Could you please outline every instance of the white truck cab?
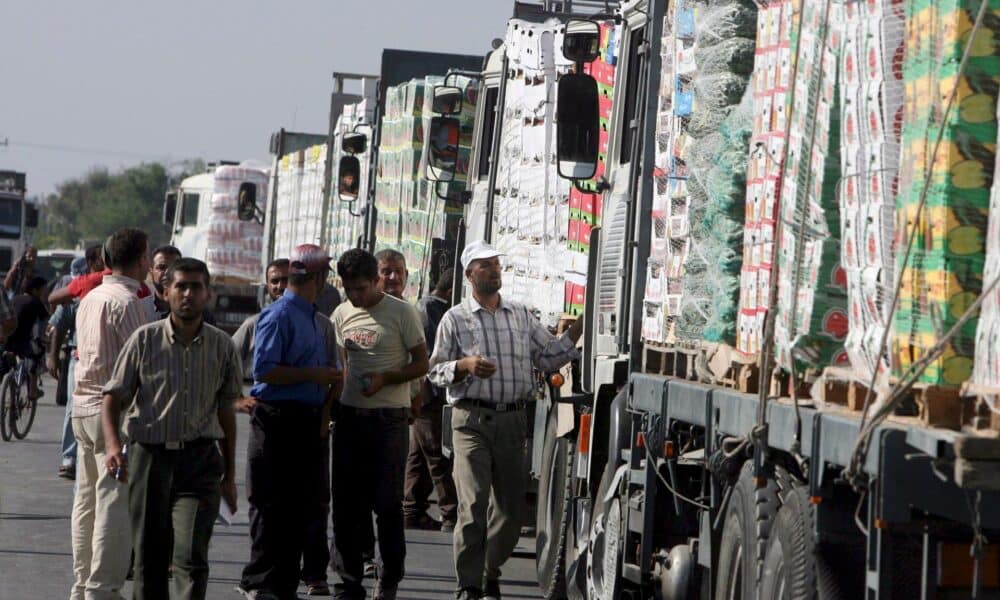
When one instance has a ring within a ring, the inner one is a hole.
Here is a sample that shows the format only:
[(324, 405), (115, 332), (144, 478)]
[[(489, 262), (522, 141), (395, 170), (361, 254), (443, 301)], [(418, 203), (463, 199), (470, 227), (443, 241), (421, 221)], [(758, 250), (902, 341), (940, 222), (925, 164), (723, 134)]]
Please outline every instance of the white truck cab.
[(260, 265), (263, 233), (263, 215), (254, 215), (243, 221), (239, 216), (240, 199), (265, 198), (269, 174), (267, 169), (250, 163), (219, 162), (210, 164), (206, 172), (188, 177), (175, 189), (168, 191), (165, 197), (163, 219), (172, 231), (170, 243), (179, 249), (183, 257), (197, 258), (207, 264), (212, 277), (213, 299), (209, 305), (218, 327), (230, 333), (234, 332), (245, 319), (259, 311), (257, 290), (263, 281)]

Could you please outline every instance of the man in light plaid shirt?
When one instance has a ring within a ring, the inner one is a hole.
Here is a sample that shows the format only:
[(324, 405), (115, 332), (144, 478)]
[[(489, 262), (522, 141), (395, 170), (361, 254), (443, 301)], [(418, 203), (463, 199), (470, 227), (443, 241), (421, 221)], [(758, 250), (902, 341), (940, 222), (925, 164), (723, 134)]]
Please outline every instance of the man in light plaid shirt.
[(439, 326), (428, 378), (433, 384), (447, 389), (448, 402), (454, 406), (452, 417), (454, 457), (454, 479), (460, 501), (454, 540), (459, 599), (500, 598), (499, 571), (518, 543), (526, 480), (523, 470), (527, 423), (524, 406), (535, 390), (534, 369), (553, 372), (579, 355), (575, 345), (582, 332), (582, 319), (578, 319), (562, 337), (554, 337), (524, 305), (501, 297), (501, 254), (484, 241), (469, 243), (461, 257), (473, 294), (445, 314)]

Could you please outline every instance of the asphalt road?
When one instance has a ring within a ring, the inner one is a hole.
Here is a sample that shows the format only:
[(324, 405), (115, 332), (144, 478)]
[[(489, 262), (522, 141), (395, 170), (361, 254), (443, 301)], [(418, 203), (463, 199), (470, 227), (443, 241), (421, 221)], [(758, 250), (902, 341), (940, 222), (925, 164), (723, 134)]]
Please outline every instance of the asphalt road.
[[(54, 380), (45, 378), (46, 396), (41, 399), (35, 423), (25, 441), (0, 442), (0, 600), (66, 599), (72, 582), (72, 560), (70, 540), (70, 515), (74, 483), (57, 477), (63, 408), (53, 404)], [(424, 600), (454, 598), (454, 578), (451, 536), (440, 532), (407, 531), (407, 576), (400, 586), (400, 600)], [(232, 526), (217, 525), (212, 538), (209, 599), (241, 598), (235, 591), (244, 562), (249, 556), (249, 539), (243, 483), (248, 417), (239, 415), (239, 436), (237, 456), (240, 497), (240, 509)], [(514, 557), (506, 566), (501, 583), (504, 598), (539, 598), (530, 548), (534, 546), (533, 539), (523, 539)], [(128, 583), (123, 596), (131, 598), (131, 589)], [(337, 578), (331, 571), (330, 583)]]

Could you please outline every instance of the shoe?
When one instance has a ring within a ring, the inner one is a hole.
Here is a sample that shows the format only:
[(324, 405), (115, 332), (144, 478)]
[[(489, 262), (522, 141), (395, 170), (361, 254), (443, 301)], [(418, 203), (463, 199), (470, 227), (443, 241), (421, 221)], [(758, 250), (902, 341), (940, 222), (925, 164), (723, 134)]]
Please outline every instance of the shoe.
[(236, 585), (235, 590), (248, 600), (280, 600), (276, 594), (266, 590), (248, 590), (240, 585)]
[(327, 582), (323, 581), (316, 581), (312, 582), (305, 582), (307, 588), (306, 595), (309, 596), (330, 596), (331, 594), (330, 588)]
[(481, 596), (483, 600), (501, 600), (502, 596), (501, 595), (499, 581), (497, 580), (486, 580), (485, 583), (482, 596)]
[(367, 559), (364, 563), (364, 578), (375, 578), (376, 568), (375, 561), (372, 559)]
[(455, 529), (456, 523), (453, 521), (443, 521), (441, 524), (440, 531), (447, 533), (453, 533)]
[(437, 531), (441, 529), (441, 525), (442, 524), (425, 513), (416, 517), (409, 517), (404, 519), (404, 525), (406, 529), (428, 530)]
[(479, 600), (483, 597), (481, 591), (477, 588), (462, 588), (456, 592), (456, 600)]
[(58, 473), (58, 477), (69, 480), (75, 480), (76, 471), (74, 466), (60, 466)]
[(396, 600), (398, 587), (397, 585), (384, 585), (381, 580), (377, 580), (373, 590), (373, 600)]

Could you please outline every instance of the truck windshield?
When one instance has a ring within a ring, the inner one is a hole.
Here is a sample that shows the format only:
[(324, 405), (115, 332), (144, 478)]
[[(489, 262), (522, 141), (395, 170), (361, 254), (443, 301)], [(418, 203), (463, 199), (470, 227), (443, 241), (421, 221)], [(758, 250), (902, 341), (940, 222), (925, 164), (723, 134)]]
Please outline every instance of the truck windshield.
[(0, 196), (0, 238), (20, 238), (21, 234), (22, 212), (23, 200), (17, 197)]

